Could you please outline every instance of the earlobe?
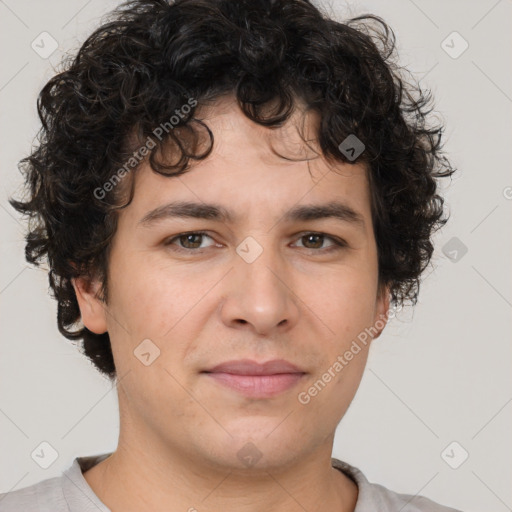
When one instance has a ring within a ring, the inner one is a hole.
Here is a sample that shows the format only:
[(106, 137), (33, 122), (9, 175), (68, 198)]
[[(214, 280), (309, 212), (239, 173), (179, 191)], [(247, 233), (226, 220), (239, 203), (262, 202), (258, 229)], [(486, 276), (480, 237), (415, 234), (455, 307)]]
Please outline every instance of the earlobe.
[(379, 289), (376, 304), (376, 309), (374, 321), (374, 326), (378, 333), (372, 338), (374, 339), (378, 338), (381, 334), (387, 324), (389, 311), (390, 299), (389, 286), (382, 285)]
[(74, 288), (80, 310), (82, 321), (85, 327), (96, 334), (102, 334), (106, 332), (107, 328), (105, 306), (100, 298), (100, 292), (101, 284), (97, 279), (91, 280), (83, 276), (75, 278), (71, 278), (71, 282)]

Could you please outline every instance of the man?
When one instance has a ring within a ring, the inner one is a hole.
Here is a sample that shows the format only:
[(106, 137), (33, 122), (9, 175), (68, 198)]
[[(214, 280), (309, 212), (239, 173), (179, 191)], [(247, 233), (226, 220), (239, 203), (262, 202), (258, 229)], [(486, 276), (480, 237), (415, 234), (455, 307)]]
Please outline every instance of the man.
[[(50, 264), (50, 283), (58, 301), (58, 327), (69, 339), (83, 339), (83, 351), (99, 370), (117, 384), (120, 413), (120, 437), (115, 453), (77, 458), (63, 476), (0, 496), (0, 511), (212, 511), (216, 510), (273, 511), (454, 511), (423, 497), (399, 494), (368, 481), (359, 469), (331, 457), (335, 430), (354, 397), (363, 374), (371, 342), (384, 330), (390, 303), (416, 302), (421, 274), (432, 254), (431, 233), (444, 223), (441, 197), (436, 194), (436, 179), (454, 173), (440, 151), (441, 128), (425, 128), (426, 98), (413, 96), (387, 58), (393, 48), (393, 34), (381, 19), (369, 16), (342, 24), (329, 19), (305, 0), (183, 0), (169, 5), (161, 0), (138, 0), (124, 5), (85, 42), (75, 60), (41, 90), (39, 110), (44, 129), (41, 143), (25, 161), (30, 198), (10, 204), (36, 220), (27, 239), (27, 259), (36, 264), (46, 255)], [(369, 34), (355, 27), (364, 21), (384, 27)]]

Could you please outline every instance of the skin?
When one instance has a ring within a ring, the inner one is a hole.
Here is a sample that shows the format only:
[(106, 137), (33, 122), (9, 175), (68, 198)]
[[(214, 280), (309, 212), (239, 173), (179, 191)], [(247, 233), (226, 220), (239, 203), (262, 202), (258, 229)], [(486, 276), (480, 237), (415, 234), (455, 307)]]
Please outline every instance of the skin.
[[(349, 347), (358, 334), (386, 318), (389, 305), (388, 290), (379, 286), (377, 251), (371, 218), (369, 184), (362, 164), (330, 164), (321, 156), (307, 161), (288, 161), (271, 153), (270, 144), (281, 154), (294, 157), (314, 156), (299, 140), (294, 127), (299, 118), (297, 112), (285, 127), (272, 131), (248, 120), (229, 96), (201, 112), (215, 136), (214, 150), (206, 160), (193, 163), (190, 171), (173, 179), (156, 174), (146, 163), (137, 170), (133, 202), (120, 213), (109, 262), (109, 305), (98, 300), (99, 281), (82, 278), (73, 281), (84, 325), (95, 333), (109, 332), (118, 378), (120, 433), (118, 446), (114, 454), (83, 474), (90, 487), (113, 512), (219, 510), (290, 512), (328, 510), (353, 511), (357, 500), (357, 484), (330, 465), (335, 430), (354, 397), (362, 377), (370, 342), (307, 404), (300, 404), (298, 394), (309, 389)], [(286, 359), (307, 372), (296, 386), (271, 398), (249, 398), (221, 385), (200, 372), (222, 362), (243, 357), (261, 362), (277, 358)], [(148, 211), (176, 199), (221, 204), (239, 216), (233, 224), (201, 219), (169, 218), (145, 228), (137, 224)], [(290, 223), (280, 220), (285, 212), (298, 204), (323, 204), (333, 200), (344, 201), (364, 217), (364, 228), (332, 218)], [(133, 353), (143, 339), (150, 339), (161, 351), (159, 356), (147, 367)], [(250, 264), (235, 252), (238, 245), (250, 235), (264, 251)], [(236, 454), (251, 441), (262, 457), (249, 468)], [(335, 243), (328, 237), (309, 240), (304, 233), (322, 233), (345, 240), (349, 246), (326, 252)], [(186, 231), (208, 230), (208, 236), (177, 240), (166, 246), (165, 242)], [(309, 113), (304, 126), (309, 140), (318, 120)]]

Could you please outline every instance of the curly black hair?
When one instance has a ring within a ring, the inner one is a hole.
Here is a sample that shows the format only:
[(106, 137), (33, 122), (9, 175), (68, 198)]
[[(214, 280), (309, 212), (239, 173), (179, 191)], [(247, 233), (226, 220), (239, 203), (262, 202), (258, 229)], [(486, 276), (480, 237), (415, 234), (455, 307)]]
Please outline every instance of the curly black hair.
[[(357, 161), (365, 164), (370, 185), (372, 218), (378, 252), (379, 283), (389, 285), (391, 302), (394, 306), (417, 302), (421, 276), (433, 254), (432, 234), (449, 220), (443, 217), (443, 200), (437, 193), (437, 178), (451, 176), (455, 171), (442, 153), (443, 125), (429, 126), (432, 98), (431, 92), (405, 80), (404, 69), (397, 64), (394, 31), (379, 17), (368, 13), (340, 23), (307, 0), (131, 0), (114, 9), (75, 54), (63, 59), (61, 70), (48, 81), (38, 96), (37, 107), (42, 126), (37, 136), (38, 144), (19, 164), (29, 196), (26, 201), (9, 200), (18, 212), (30, 217), (25, 252), (27, 261), (37, 266), (47, 257), (52, 295), (58, 302), (57, 327), (66, 338), (83, 340), (82, 351), (103, 375), (114, 381), (116, 373), (108, 332), (97, 335), (80, 324), (80, 310), (71, 280), (79, 276), (99, 277), (102, 283), (101, 298), (108, 304), (107, 274), (109, 250), (117, 224), (117, 211), (131, 203), (133, 196), (133, 179), (128, 201), (121, 201), (121, 187), (114, 186), (123, 171), (132, 177), (142, 159), (149, 162), (154, 172), (175, 177), (190, 169), (190, 161), (206, 158), (213, 148), (214, 136), (205, 123), (193, 116), (198, 106), (232, 93), (247, 118), (270, 129), (284, 125), (300, 101), (319, 116), (317, 143), (328, 162), (354, 163), (339, 146), (350, 135), (355, 135), (365, 146)], [(134, 151), (144, 145), (151, 148), (144, 156)], [(208, 145), (202, 144), (200, 134), (207, 134)]]

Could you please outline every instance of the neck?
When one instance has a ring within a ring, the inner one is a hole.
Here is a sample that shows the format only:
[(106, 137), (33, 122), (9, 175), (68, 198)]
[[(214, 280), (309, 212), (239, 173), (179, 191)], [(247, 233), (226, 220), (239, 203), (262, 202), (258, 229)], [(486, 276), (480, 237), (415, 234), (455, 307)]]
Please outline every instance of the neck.
[(331, 466), (332, 442), (328, 448), (301, 459), (284, 468), (254, 467), (241, 470), (212, 466), (210, 462), (191, 458), (189, 453), (186, 457), (177, 450), (170, 454), (164, 450), (148, 451), (149, 442), (142, 447), (121, 443), (121, 437), (118, 449), (108, 458), (84, 473), (85, 479), (102, 502), (113, 512), (132, 512), (144, 510), (175, 512), (184, 510), (206, 512), (230, 509), (235, 505), (238, 512), (259, 512), (263, 509), (270, 512), (295, 512), (329, 510), (344, 512), (354, 512), (358, 491), (357, 486), (350, 478)]

